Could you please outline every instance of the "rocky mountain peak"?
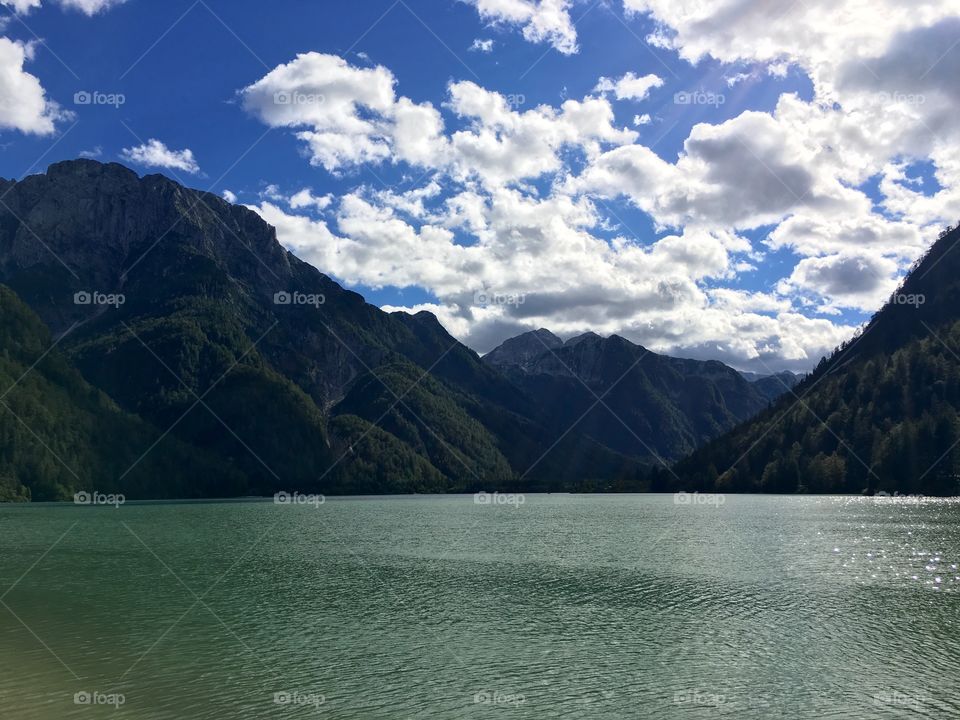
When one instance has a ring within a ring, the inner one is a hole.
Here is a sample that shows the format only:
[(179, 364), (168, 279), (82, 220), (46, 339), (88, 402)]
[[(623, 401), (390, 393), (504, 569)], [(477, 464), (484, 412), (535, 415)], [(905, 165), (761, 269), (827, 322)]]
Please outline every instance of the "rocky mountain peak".
[(493, 366), (501, 368), (514, 368), (525, 370), (529, 369), (541, 355), (563, 346), (563, 341), (547, 329), (542, 328), (535, 331), (530, 331), (507, 340), (484, 357), (485, 362)]

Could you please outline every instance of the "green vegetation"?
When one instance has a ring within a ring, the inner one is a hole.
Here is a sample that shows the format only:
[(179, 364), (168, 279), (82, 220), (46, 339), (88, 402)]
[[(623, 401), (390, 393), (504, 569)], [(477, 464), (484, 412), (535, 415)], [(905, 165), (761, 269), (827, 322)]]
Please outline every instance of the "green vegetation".
[[(960, 253), (950, 253), (960, 238), (960, 230), (944, 232), (926, 257), (919, 262), (901, 288), (860, 335), (840, 348), (831, 358), (823, 360), (814, 373), (770, 409), (680, 462), (672, 472), (657, 472), (653, 480), (657, 489), (682, 487), (736, 492), (819, 493), (893, 492), (936, 495), (960, 495), (960, 320), (956, 319), (960, 305)], [(923, 298), (922, 303), (905, 303), (908, 297)]]
[(52, 350), (49, 332), (32, 311), (23, 304), (9, 288), (0, 286), (0, 469), (0, 500), (68, 500), (78, 491), (123, 492), (150, 497), (198, 497), (212, 492), (207, 480), (214, 477), (231, 477), (194, 451), (171, 438), (164, 438), (156, 449), (138, 462), (139, 456), (162, 436), (160, 431), (137, 418), (121, 411), (109, 397), (86, 382), (57, 348)]

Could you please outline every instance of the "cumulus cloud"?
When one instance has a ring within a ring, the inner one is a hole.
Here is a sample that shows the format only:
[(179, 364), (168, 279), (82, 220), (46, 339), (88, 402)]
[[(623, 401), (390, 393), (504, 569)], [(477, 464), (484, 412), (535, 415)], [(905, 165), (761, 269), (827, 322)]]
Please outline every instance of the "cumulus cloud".
[[(695, 229), (664, 237), (647, 248), (623, 237), (608, 243), (592, 233), (600, 215), (591, 202), (562, 195), (536, 199), (517, 189), (500, 188), (488, 194), (468, 191), (445, 199), (427, 185), (409, 194), (434, 199), (428, 206), (402, 210), (401, 195), (370, 190), (345, 195), (335, 218), (336, 226), (288, 212), (268, 202), (254, 209), (278, 229), (278, 237), (289, 249), (351, 285), (428, 287), (441, 302), (409, 309), (434, 311), (449, 330), (481, 352), (523, 329), (548, 325), (558, 333), (571, 334), (588, 330), (620, 334), (659, 351), (720, 357), (741, 364), (779, 359), (798, 369), (811, 365), (851, 329), (825, 321), (805, 323), (797, 319), (789, 298), (704, 290), (699, 281), (728, 277), (741, 256), (751, 253), (751, 243), (734, 233)], [(462, 232), (470, 232), (473, 242), (458, 242)]]
[(42, 0), (0, 0), (0, 4), (12, 8), (15, 12), (25, 14), (31, 11), (32, 9), (40, 7)]
[[(100, 12), (125, 2), (127, 0), (57, 0), (58, 4), (65, 8), (78, 10), (89, 16), (92, 16)], [(42, 0), (0, 0), (0, 4), (13, 8), (18, 13), (25, 14), (36, 8), (42, 7)]]
[(577, 35), (569, 11), (573, 0), (464, 0), (476, 7), (482, 19), (490, 23), (521, 28), (525, 39), (533, 43), (547, 43), (560, 52), (568, 55), (578, 53)]
[(58, 104), (48, 98), (38, 78), (24, 71), (24, 64), (33, 58), (33, 46), (0, 37), (0, 129), (12, 129), (31, 134), (48, 135), (54, 132), (56, 122), (69, 116)]
[(146, 144), (124, 149), (120, 155), (126, 160), (144, 166), (180, 170), (192, 174), (198, 174), (200, 170), (193, 153), (190, 149), (178, 150), (171, 150), (162, 142), (156, 139), (150, 139)]
[(664, 83), (663, 79), (653, 73), (640, 77), (631, 72), (629, 72), (617, 80), (601, 77), (594, 92), (614, 94), (618, 100), (627, 100), (642, 101), (648, 97), (652, 89), (662, 87)]
[(695, 62), (708, 55), (725, 62), (753, 61), (776, 65), (786, 60), (802, 66), (818, 77), (852, 58), (865, 57), (883, 50), (893, 36), (901, 32), (930, 25), (943, 18), (956, 15), (957, 9), (953, 0), (919, 0), (910, 4), (895, 0), (807, 0), (798, 3), (791, 0), (767, 0), (763, 2), (744, 2), (740, 0), (623, 0), (627, 12), (648, 13), (666, 29), (658, 36), (683, 57)]
[[(627, 7), (658, 20), (657, 42), (694, 61), (710, 53), (744, 76), (798, 68), (814, 81), (814, 99), (784, 93), (771, 112), (746, 111), (722, 122), (694, 125), (676, 158), (665, 159), (641, 143), (637, 131), (618, 126), (611, 100), (644, 100), (664, 82), (653, 74), (600, 78), (589, 96), (532, 108), (475, 82), (451, 80), (444, 104), (421, 103), (399, 94), (397, 78), (385, 67), (355, 68), (336, 56), (302, 55), (242, 91), (247, 109), (272, 126), (292, 128), (312, 162), (337, 173), (362, 163), (408, 164), (430, 179), (402, 190), (359, 186), (320, 208), (313, 193), (262, 202), (257, 211), (277, 228), (282, 242), (315, 265), (350, 284), (372, 287), (422, 287), (438, 301), (408, 309), (433, 311), (450, 331), (482, 352), (510, 334), (545, 325), (561, 335), (589, 331), (620, 334), (655, 350), (691, 357), (716, 357), (741, 367), (807, 369), (855, 330), (838, 313), (876, 310), (951, 213), (960, 218), (960, 164), (952, 149), (957, 67), (944, 3), (929, 0), (860, 28), (873, 9), (858, 0), (761, 3), (627, 0)], [(744, 291), (736, 281), (755, 270), (769, 250), (794, 257), (778, 277), (767, 277), (766, 291)], [(489, 20), (525, 27), (537, 2), (474, 2)], [(645, 244), (619, 230), (618, 206), (627, 204), (649, 215), (657, 235)], [(939, 189), (933, 193), (907, 178), (917, 158), (931, 158)], [(926, 76), (914, 86), (925, 102), (895, 94), (922, 68)], [(296, 92), (321, 96), (331, 105), (275, 101)], [(879, 201), (859, 189), (871, 178), (881, 190)], [(797, 23), (795, 30), (769, 20), (779, 11)], [(636, 115), (635, 127), (653, 121), (648, 114)], [(303, 212), (324, 209), (323, 221)], [(862, 66), (885, 73), (881, 82)], [(750, 242), (747, 231), (765, 230)]]
[(312, 52), (299, 55), (291, 62), (276, 68), (264, 77), (241, 92), (245, 108), (271, 127), (286, 127), (298, 129), (297, 137), (307, 143), (312, 163), (333, 171), (350, 164), (381, 161), (389, 157), (389, 117), (395, 105), (394, 78), (391, 72), (382, 66), (371, 68), (357, 68), (350, 65), (342, 57)]
[(62, 6), (79, 10), (88, 15), (91, 16), (117, 5), (124, 3), (127, 0), (58, 0)]
[(320, 197), (314, 196), (310, 188), (304, 188), (289, 198), (289, 205), (293, 209), (311, 208), (320, 211), (327, 209), (333, 201), (333, 196), (329, 194)]
[(878, 256), (868, 256), (861, 253), (838, 254), (801, 260), (794, 269), (790, 277), (780, 283), (780, 293), (804, 293), (826, 300), (826, 310), (834, 308), (855, 308), (865, 311), (876, 310), (896, 288), (898, 266), (894, 261)]
[(572, 146), (594, 156), (604, 147), (633, 142), (637, 137), (634, 131), (615, 127), (613, 110), (606, 99), (594, 97), (567, 101), (558, 109), (543, 105), (521, 113), (509, 97), (464, 80), (449, 84), (447, 108), (467, 124), (464, 128), (449, 134), (440, 111), (430, 103), (419, 103), (395, 93), (395, 76), (385, 67), (356, 68), (337, 56), (309, 53), (275, 69), (241, 92), (246, 109), (272, 127), (290, 127), (305, 144), (311, 162), (335, 173), (363, 163), (398, 162), (445, 170), (460, 180), (475, 178), (492, 186), (536, 177), (561, 169), (560, 152)]

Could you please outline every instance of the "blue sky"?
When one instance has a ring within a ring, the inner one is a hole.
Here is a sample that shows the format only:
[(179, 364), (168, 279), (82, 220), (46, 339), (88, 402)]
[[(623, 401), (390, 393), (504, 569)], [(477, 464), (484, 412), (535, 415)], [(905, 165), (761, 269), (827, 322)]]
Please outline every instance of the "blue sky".
[[(872, 16), (840, 27), (820, 1), (805, 11), (783, 2), (780, 30), (761, 15), (775, 3), (757, 3), (759, 17), (742, 17), (742, 37), (732, 37), (722, 12), (733, 0), (718, 0), (714, 15), (691, 2), (542, 0), (370, 0), (360, 3), (230, 0), (126, 0), (3, 0), (2, 37), (24, 52), (22, 67), (6, 59), (16, 77), (31, 76), (42, 86), (45, 118), (0, 115), (0, 175), (16, 178), (81, 154), (171, 176), (254, 207), (278, 227), (281, 242), (380, 306), (433, 310), (453, 333), (482, 352), (506, 336), (542, 324), (564, 335), (588, 329), (619, 333), (666, 353), (715, 357), (749, 369), (807, 368), (870, 315), (943, 223), (958, 213), (953, 168), (941, 158), (955, 128), (943, 122), (938, 91), (950, 102), (952, 89), (936, 85), (957, 63), (950, 49), (936, 70), (886, 84), (844, 65), (854, 53), (862, 66), (896, 59), (898, 34), (928, 32), (947, 49), (955, 18), (945, 1), (911, 24), (891, 11), (889, 27)], [(459, 132), (506, 143), (524, 120), (556, 119), (567, 101), (584, 102), (594, 97), (612, 112), (603, 139), (567, 135), (529, 159), (548, 168), (510, 176), (452, 146)], [(388, 78), (393, 94), (380, 109), (347, 102), (348, 114), (280, 118), (245, 88), (283, 89), (297, 71), (292, 91), (314, 88), (329, 109), (338, 92), (364, 94), (365, 70)], [(450, 158), (409, 161), (394, 130), (396, 103), (406, 101), (437, 114), (443, 129), (433, 144)], [(346, 161), (324, 161), (297, 132), (340, 133), (359, 122), (377, 127), (360, 134), (387, 154)], [(476, 96), (505, 98), (511, 118), (473, 115), (454, 103), (450, 88), (458, 84)], [(855, 139), (843, 123), (878, 116), (874, 105), (885, 92), (884, 114), (910, 118), (900, 137), (869, 126)], [(466, 193), (486, 208), (482, 226), (453, 220), (450, 201)], [(648, 92), (622, 98), (614, 86), (624, 76), (659, 80)], [(383, 260), (388, 236), (417, 246), (398, 258)], [(79, 92), (123, 97), (122, 104), (76, 104)], [(531, 219), (518, 223), (496, 218), (529, 202)], [(304, 188), (327, 202), (293, 206), (289, 199)], [(0, 94), (27, 105), (22, 86), (0, 84)], [(872, 232), (849, 242), (850, 228), (866, 224)], [(135, 152), (155, 139), (166, 153)], [(776, 34), (795, 28), (795, 48)], [(678, 93), (698, 93), (699, 102), (677, 101)], [(477, 293), (508, 300), (476, 303)], [(327, 70), (348, 78), (346, 89)], [(285, 77), (270, 73), (291, 63)], [(313, 52), (310, 66), (296, 58)]]

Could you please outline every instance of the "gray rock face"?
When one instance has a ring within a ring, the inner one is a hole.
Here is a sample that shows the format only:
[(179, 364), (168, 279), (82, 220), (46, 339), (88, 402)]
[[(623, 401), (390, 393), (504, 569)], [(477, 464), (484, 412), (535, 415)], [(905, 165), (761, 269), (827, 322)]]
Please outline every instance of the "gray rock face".
[[(79, 322), (87, 325), (105, 316), (102, 307), (75, 304), (74, 293), (86, 291), (125, 295), (126, 307), (144, 314), (165, 315), (179, 296), (235, 302), (236, 312), (258, 322), (250, 331), (251, 344), (268, 326), (266, 317), (279, 311), (296, 317), (295, 308), (278, 308), (273, 301), (276, 292), (297, 292), (322, 295), (330, 311), (327, 323), (283, 323), (282, 345), (268, 340), (260, 348), (281, 370), (291, 372), (321, 407), (329, 407), (345, 394), (345, 386), (369, 364), (377, 364), (388, 349), (357, 341), (350, 320), (383, 320), (357, 295), (344, 290), (326, 276), (295, 258), (278, 243), (275, 230), (249, 209), (229, 204), (216, 195), (188, 189), (158, 174), (141, 178), (120, 164), (104, 164), (87, 159), (53, 164), (45, 175), (33, 175), (9, 187), (0, 210), (0, 280), (18, 292), (56, 334)], [(389, 345), (391, 333), (379, 335)], [(404, 331), (397, 325), (393, 335)]]
[(548, 330), (544, 329), (528, 332), (508, 340), (483, 357), (484, 361), (495, 367), (503, 369), (518, 368), (525, 371), (532, 369), (537, 361), (545, 352), (563, 346), (563, 341)]

